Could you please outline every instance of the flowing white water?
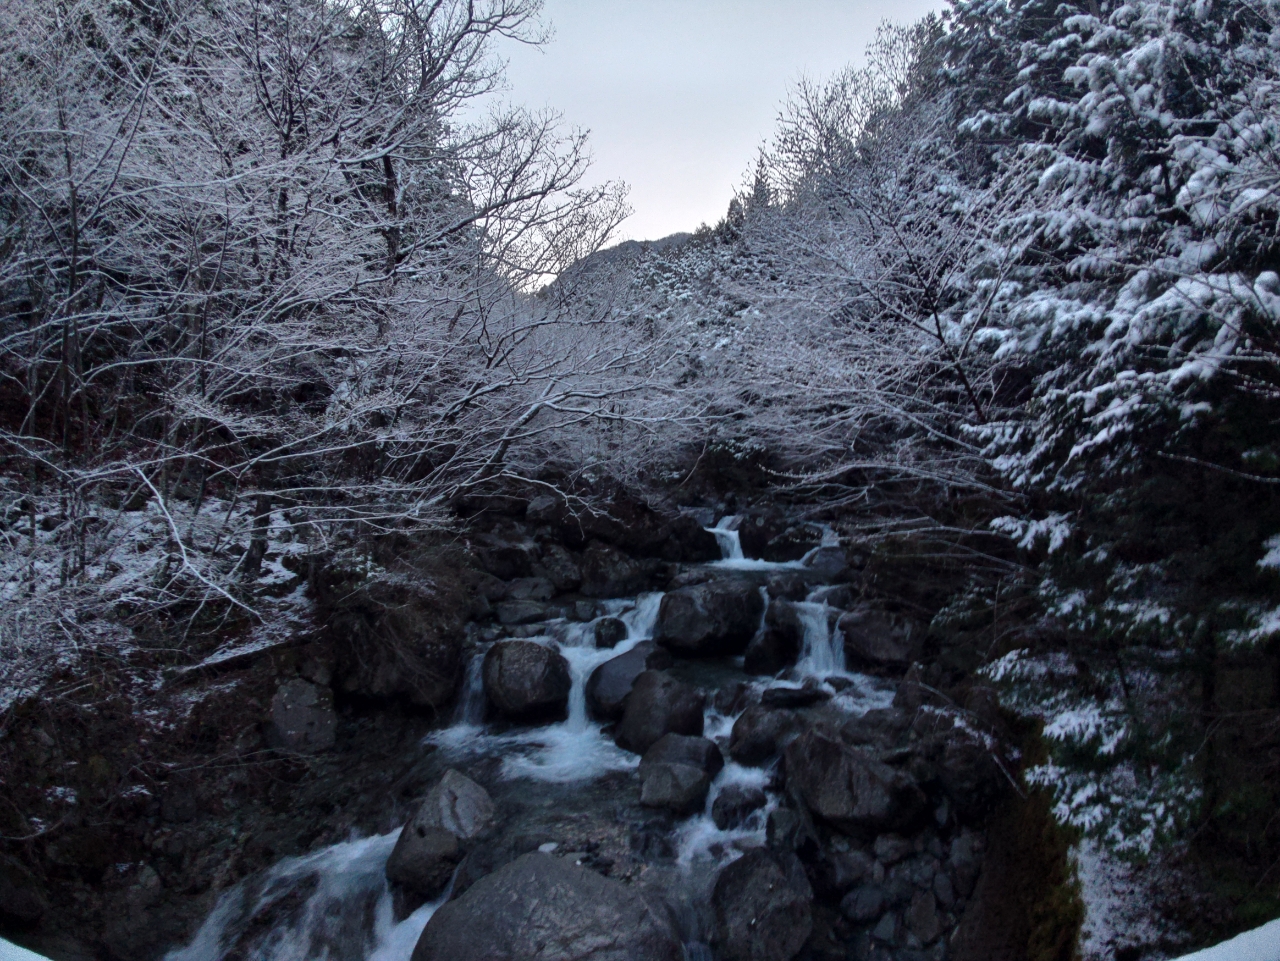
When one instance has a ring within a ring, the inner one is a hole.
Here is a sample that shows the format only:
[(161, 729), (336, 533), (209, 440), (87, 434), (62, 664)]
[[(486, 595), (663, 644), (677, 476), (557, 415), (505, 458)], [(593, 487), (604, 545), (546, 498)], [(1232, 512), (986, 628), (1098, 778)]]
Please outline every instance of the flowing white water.
[[(305, 856), (285, 859), (251, 882), (245, 882), (224, 893), (189, 945), (166, 954), (165, 961), (220, 961), (224, 956), (251, 957), (256, 961), (408, 961), (421, 932), (436, 909), (448, 899), (450, 890), (397, 923), (394, 918), (392, 899), (384, 868), (400, 832), (395, 832), (336, 844)], [(295, 902), (307, 891), (300, 905)]]
[(797, 673), (807, 677), (824, 678), (831, 675), (847, 673), (842, 633), (830, 623), (830, 610), (825, 603), (796, 602), (795, 609), (803, 629), (802, 647), (796, 666)]
[(613, 648), (595, 648), (594, 622), (583, 624), (563, 622), (551, 626), (555, 636), (534, 637), (528, 640), (554, 647), (568, 661), (571, 678), (567, 719), (560, 723), (496, 734), (487, 733), (483, 725), (483, 689), (479, 663), (483, 655), (477, 655), (468, 669), (468, 691), (477, 695), (475, 714), (429, 737), (431, 742), (460, 755), (499, 753), (503, 755), (502, 773), (506, 778), (526, 778), (545, 782), (562, 783), (590, 780), (608, 772), (635, 769), (640, 758), (618, 747), (602, 733), (602, 725), (589, 719), (584, 686), (594, 668), (652, 638), (663, 594), (648, 593), (631, 600), (604, 601), (602, 605), (608, 615), (619, 617), (627, 627), (627, 637)]
[(723, 561), (740, 561), (745, 559), (738, 532), (734, 526), (739, 520), (738, 515), (730, 515), (721, 518), (715, 527), (704, 529), (714, 535), (721, 552)]

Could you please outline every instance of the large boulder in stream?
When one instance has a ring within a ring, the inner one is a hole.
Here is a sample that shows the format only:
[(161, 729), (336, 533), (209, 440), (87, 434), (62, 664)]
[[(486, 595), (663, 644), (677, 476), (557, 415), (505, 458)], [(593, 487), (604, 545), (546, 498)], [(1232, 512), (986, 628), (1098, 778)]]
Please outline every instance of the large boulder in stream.
[(496, 642), (486, 654), (482, 666), (483, 687), (489, 702), (506, 717), (515, 720), (527, 720), (564, 715), (571, 686), (571, 676), (567, 660), (555, 650), (533, 641), (512, 640)]
[(601, 721), (616, 721), (623, 716), (626, 700), (637, 677), (646, 670), (663, 670), (672, 664), (671, 655), (651, 641), (643, 641), (630, 650), (597, 666), (588, 678), (585, 689), (586, 705), (591, 716)]
[(715, 743), (705, 738), (669, 733), (659, 739), (645, 752), (638, 771), (641, 783), (641, 805), (665, 808), (679, 815), (690, 814), (703, 808), (713, 777), (723, 768), (723, 756)]
[(798, 794), (812, 814), (843, 832), (856, 836), (869, 836), (910, 826), (925, 806), (925, 794), (909, 775), (882, 762), (863, 750), (849, 746), (832, 733), (810, 728), (787, 746), (784, 757), (788, 789)]
[(670, 733), (701, 736), (703, 729), (705, 696), (701, 691), (660, 671), (647, 670), (637, 676), (626, 702), (623, 717), (618, 729), (616, 739), (619, 746), (642, 755), (665, 734)]
[(468, 846), (491, 830), (495, 820), (495, 805), (485, 789), (457, 771), (450, 769), (426, 796), (414, 816), (403, 828), (386, 866), (387, 879), (411, 890), (425, 899), (435, 898), (443, 891)]
[(801, 864), (792, 852), (780, 853), (755, 848), (723, 869), (715, 884), (712, 899), (716, 922), (715, 937), (720, 956), (729, 961), (789, 961), (798, 954), (812, 931), (812, 890)]
[(772, 709), (753, 704), (745, 710), (734, 723), (730, 736), (729, 753), (734, 760), (743, 765), (762, 766), (778, 753), (787, 738), (794, 735), (800, 725), (799, 717), (790, 710)]
[(525, 855), (474, 883), (461, 897), (440, 907), (428, 922), (414, 950), (411, 961), (526, 961), (682, 961), (685, 952), (670, 920), (633, 888), (549, 855), (535, 852)]
[(743, 654), (759, 627), (766, 603), (758, 586), (745, 579), (723, 578), (701, 584), (679, 588), (665, 594), (661, 602), (653, 639), (678, 657), (708, 657)]

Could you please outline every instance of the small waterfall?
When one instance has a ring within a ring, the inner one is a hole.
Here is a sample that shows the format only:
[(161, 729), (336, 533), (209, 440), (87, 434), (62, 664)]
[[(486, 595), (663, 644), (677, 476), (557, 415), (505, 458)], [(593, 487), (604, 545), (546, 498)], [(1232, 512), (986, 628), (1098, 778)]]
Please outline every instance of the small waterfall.
[(621, 619), (628, 629), (627, 641), (651, 640), (655, 629), (663, 595), (660, 591), (638, 595), (635, 606), (621, 615)]
[(294, 961), (301, 958), (324, 958), (333, 961), (402, 961), (409, 956), (432, 913), (449, 898), (449, 892), (397, 923), (394, 919), (391, 893), (385, 877), (385, 865), (399, 835), (399, 829), (389, 834), (340, 843), (305, 856), (285, 859), (261, 875), (241, 883), (223, 894), (188, 946), (168, 953), (164, 961), (220, 961), (225, 958), (253, 957), (257, 961)]
[(468, 663), (461, 692), (456, 706), (453, 723), (458, 726), (479, 727), (483, 726), (486, 707), (486, 700), (483, 689), (483, 662), (487, 647), (477, 652)]
[(735, 525), (741, 518), (737, 515), (730, 515), (721, 518), (715, 527), (704, 529), (715, 536), (722, 555), (722, 559), (728, 561), (740, 561), (745, 559), (741, 545), (739, 532), (735, 529), (731, 529), (731, 525)]
[(839, 630), (833, 629), (830, 623), (829, 609), (825, 603), (797, 602), (795, 608), (803, 629), (802, 647), (796, 667), (798, 672), (806, 676), (824, 677), (833, 674), (843, 674), (846, 669), (843, 642)]

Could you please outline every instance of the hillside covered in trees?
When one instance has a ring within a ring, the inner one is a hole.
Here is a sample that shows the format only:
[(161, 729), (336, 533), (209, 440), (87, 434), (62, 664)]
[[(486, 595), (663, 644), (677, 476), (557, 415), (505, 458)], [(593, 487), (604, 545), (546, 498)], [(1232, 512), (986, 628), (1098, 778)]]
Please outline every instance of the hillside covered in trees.
[[(0, 930), (57, 957), (152, 957), (189, 942), (181, 958), (264, 957), (254, 921), (214, 946), (191, 938), (219, 895), (285, 857), (399, 825), (416, 780), (379, 808), (364, 772), (354, 801), (296, 800), (340, 777), (282, 734), (272, 710), (289, 683), (324, 689), (338, 733), (367, 756), (479, 717), (533, 718), (501, 703), (488, 667), (499, 646), (545, 638), (578, 671), (571, 625), (619, 621), (620, 637), (698, 659), (741, 656), (748, 674), (819, 692), (809, 701), (697, 676), (712, 726), (764, 709), (830, 710), (868, 677), (891, 685), (892, 708), (981, 733), (993, 784), (947, 781), (953, 740), (915, 727), (875, 762), (917, 783), (922, 821), (886, 820), (865, 836), (806, 792), (804, 751), (832, 719), (814, 714), (772, 734), (777, 764), (758, 784), (761, 846), (807, 894), (805, 937), (742, 948), (732, 920), (676, 921), (687, 958), (1164, 958), (1280, 917), (1280, 5), (1239, 0), (953, 0), (942, 15), (881, 30), (862, 66), (797, 85), (723, 221), (658, 243), (606, 246), (627, 213), (623, 186), (587, 187), (587, 139), (547, 113), (471, 107), (502, 83), (495, 43), (542, 37), (537, 0), (39, 0), (0, 7), (0, 777), (8, 798), (0, 813)], [(214, 879), (182, 831), (229, 812), (221, 772), (262, 769), (272, 818), (335, 818), (298, 841), (262, 843)], [(688, 647), (671, 597), (706, 588), (718, 541), (734, 577), (810, 576), (800, 588), (757, 580), (729, 606), (749, 613), (740, 646)], [(865, 911), (829, 866), (863, 843), (881, 885), (904, 835), (947, 881)], [(853, 661), (866, 618), (881, 618), (906, 655)], [(1009, 880), (962, 883), (972, 838)], [(838, 659), (819, 670), (804, 617), (818, 617)], [(603, 783), (635, 768), (595, 753), (580, 763)], [(610, 599), (656, 595), (647, 629)], [(619, 746), (655, 765), (617, 709)], [(74, 919), (75, 945), (46, 936), (55, 912)], [(418, 926), (424, 947), (467, 892)], [(724, 876), (757, 855), (716, 856)], [(332, 957), (367, 957), (335, 935)], [(137, 923), (110, 920), (117, 897)]]

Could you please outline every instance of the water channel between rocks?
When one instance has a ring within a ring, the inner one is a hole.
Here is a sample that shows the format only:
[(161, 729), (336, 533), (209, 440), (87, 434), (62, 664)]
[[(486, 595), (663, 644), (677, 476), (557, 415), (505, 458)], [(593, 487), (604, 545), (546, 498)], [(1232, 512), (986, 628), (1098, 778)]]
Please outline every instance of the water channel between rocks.
[[(676, 917), (689, 959), (709, 959), (709, 892), (721, 867), (765, 842), (767, 817), (778, 804), (773, 767), (746, 767), (728, 759), (714, 779), (702, 811), (681, 819), (639, 806), (639, 755), (623, 750), (588, 712), (586, 684), (594, 668), (653, 638), (663, 594), (647, 592), (636, 597), (600, 601), (594, 621), (549, 620), (531, 640), (557, 650), (568, 662), (572, 682), (566, 719), (552, 724), (522, 725), (487, 720), (481, 666), (487, 643), (469, 661), (451, 724), (429, 735), (421, 746), (440, 773), (455, 767), (487, 788), (497, 807), (503, 831), (545, 840), (537, 849), (575, 856), (574, 842), (584, 841), (578, 863), (600, 867), (598, 849), (632, 851), (636, 884), (655, 890)], [(450, 899), (452, 883), (439, 898), (402, 915), (384, 872), (400, 831), (353, 839), (281, 862), (225, 892), (190, 943), (167, 954), (164, 961), (407, 961), (433, 912)], [(829, 709), (852, 716), (891, 704), (894, 686), (872, 677), (846, 671), (842, 640), (817, 590), (793, 606), (804, 632), (799, 656), (784, 680), (745, 674), (742, 657), (676, 661), (668, 672), (708, 693), (703, 735), (723, 746), (747, 699), (714, 697), (744, 684), (749, 688), (821, 686)], [(804, 570), (804, 561), (773, 563), (746, 558), (727, 518), (713, 529), (724, 559), (707, 565), (710, 574)], [(768, 801), (738, 826), (721, 830), (711, 815), (717, 797), (732, 786), (765, 790)], [(622, 620), (627, 635), (613, 647), (596, 648), (596, 622), (605, 616)]]

